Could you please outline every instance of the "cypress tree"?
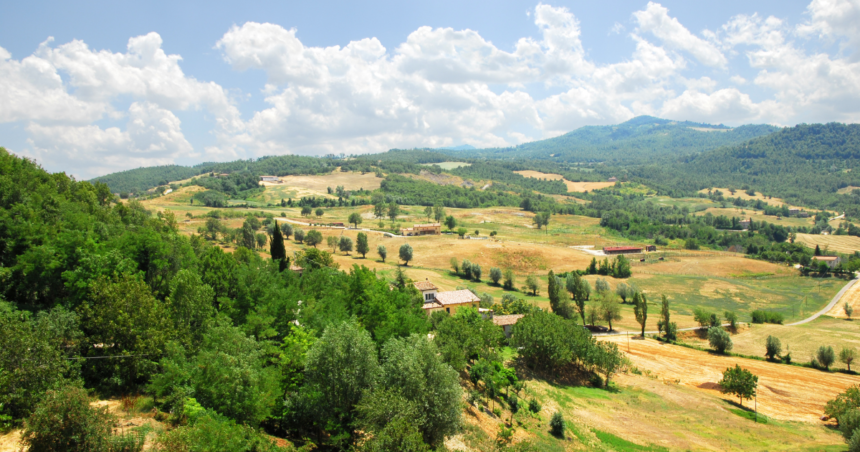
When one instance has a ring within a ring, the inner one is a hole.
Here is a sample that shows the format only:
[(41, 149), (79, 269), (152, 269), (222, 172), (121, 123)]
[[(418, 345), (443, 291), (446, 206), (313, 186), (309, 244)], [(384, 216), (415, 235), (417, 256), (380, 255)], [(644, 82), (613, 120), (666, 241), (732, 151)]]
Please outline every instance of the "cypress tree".
[(280, 271), (285, 270), (288, 264), (288, 260), (286, 258), (286, 251), (283, 236), (276, 221), (275, 226), (271, 241), (270, 253), (273, 261), (279, 262), (279, 267)]

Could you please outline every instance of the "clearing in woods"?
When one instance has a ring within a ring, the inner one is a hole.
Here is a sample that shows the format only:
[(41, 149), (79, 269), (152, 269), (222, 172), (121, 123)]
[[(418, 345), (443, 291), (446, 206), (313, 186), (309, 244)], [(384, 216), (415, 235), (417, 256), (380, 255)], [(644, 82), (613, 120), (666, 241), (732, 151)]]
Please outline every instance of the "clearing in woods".
[(515, 172), (525, 177), (552, 180), (562, 180), (566, 185), (569, 192), (581, 192), (597, 190), (609, 187), (614, 186), (616, 182), (574, 182), (566, 180), (563, 176), (556, 174), (545, 173), (529, 170), (515, 171)]
[(736, 217), (742, 219), (751, 219), (757, 223), (764, 222), (778, 225), (796, 227), (800, 226), (809, 227), (814, 226), (814, 217), (803, 218), (797, 217), (779, 217), (770, 215), (766, 215), (761, 211), (747, 208), (731, 207), (724, 208), (718, 207), (712, 207), (703, 211), (697, 212), (696, 215), (706, 215), (708, 212), (715, 216), (725, 216), (729, 218)]
[[(649, 371), (664, 381), (670, 381), (722, 397), (729, 401), (738, 402), (737, 397), (720, 394), (718, 384), (725, 370), (738, 364), (759, 377), (757, 411), (770, 418), (788, 421), (820, 422), (826, 402), (833, 399), (850, 386), (857, 383), (857, 377), (845, 374), (825, 372), (813, 369), (729, 356), (725, 356), (674, 345), (665, 344), (652, 339), (629, 340), (629, 353), (627, 337), (608, 337), (599, 340), (615, 342), (638, 369)], [(750, 406), (752, 401), (746, 401), (745, 406)]]
[(748, 195), (744, 190), (736, 189), (734, 194), (731, 194), (728, 188), (713, 188), (709, 189), (705, 189), (699, 190), (699, 193), (708, 194), (709, 190), (715, 192), (720, 190), (725, 198), (738, 198), (746, 200), (761, 200), (773, 206), (781, 206), (786, 203), (780, 198), (769, 198), (761, 193), (756, 192), (755, 196)]
[(798, 233), (796, 241), (813, 248), (817, 245), (823, 250), (827, 249), (832, 252), (851, 254), (860, 250), (860, 237), (844, 235), (830, 235), (806, 234)]
[(450, 170), (455, 169), (461, 167), (471, 166), (471, 163), (461, 162), (443, 162), (439, 163), (430, 163), (422, 164), (422, 166), (438, 166), (444, 170)]

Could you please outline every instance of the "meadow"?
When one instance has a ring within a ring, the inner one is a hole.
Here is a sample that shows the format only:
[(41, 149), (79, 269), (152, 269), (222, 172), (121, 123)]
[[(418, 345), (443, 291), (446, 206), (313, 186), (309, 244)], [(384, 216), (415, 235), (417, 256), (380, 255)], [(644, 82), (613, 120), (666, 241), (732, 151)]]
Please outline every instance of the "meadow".
[(818, 246), (823, 250), (848, 254), (852, 254), (856, 252), (860, 251), (860, 237), (849, 236), (845, 235), (830, 235), (806, 234), (797, 234), (796, 241), (804, 244), (812, 248)]

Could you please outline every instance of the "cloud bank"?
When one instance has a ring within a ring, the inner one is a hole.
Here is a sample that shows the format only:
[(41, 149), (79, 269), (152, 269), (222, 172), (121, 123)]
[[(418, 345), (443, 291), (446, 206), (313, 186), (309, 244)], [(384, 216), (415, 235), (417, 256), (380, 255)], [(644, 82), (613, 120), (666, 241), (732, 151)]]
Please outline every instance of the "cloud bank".
[[(82, 40), (54, 46), (50, 38), (31, 55), (17, 61), (0, 46), (0, 122), (25, 124), (29, 147), (12, 151), (35, 158), (49, 170), (69, 172), (83, 178), (135, 167), (171, 163), (181, 158), (220, 160), (292, 153), (307, 154), (380, 152), (395, 147), (440, 147), (464, 142), (478, 147), (511, 145), (558, 135), (584, 125), (617, 123), (642, 114), (715, 123), (739, 124), (757, 122), (780, 124), (827, 121), (857, 122), (860, 117), (860, 0), (813, 0), (807, 7), (805, 23), (795, 24), (757, 15), (736, 15), (718, 29), (695, 32), (686, 28), (667, 8), (653, 2), (630, 16), (629, 26), (614, 26), (612, 33), (625, 33), (635, 46), (631, 54), (614, 63), (598, 64), (586, 53), (579, 20), (569, 9), (540, 4), (531, 12), (538, 38), (521, 37), (511, 49), (501, 49), (472, 30), (420, 27), (394, 48), (386, 49), (376, 37), (325, 48), (304, 45), (293, 30), (275, 24), (249, 22), (232, 27), (214, 44), (229, 71), (264, 71), (267, 82), (258, 88), (266, 103), (263, 109), (248, 112), (223, 86), (185, 75), (180, 56), (164, 53), (160, 36), (155, 33), (130, 38), (125, 53), (92, 50)], [(178, 113), (198, 111), (212, 119), (211, 143), (195, 146), (186, 139)]]

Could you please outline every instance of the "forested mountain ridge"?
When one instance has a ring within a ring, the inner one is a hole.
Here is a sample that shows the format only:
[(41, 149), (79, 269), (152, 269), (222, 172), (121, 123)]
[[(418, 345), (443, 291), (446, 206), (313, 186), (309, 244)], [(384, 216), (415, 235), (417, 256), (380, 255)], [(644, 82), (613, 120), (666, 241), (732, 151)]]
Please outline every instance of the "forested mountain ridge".
[(557, 137), (523, 144), (508, 148), (492, 148), (463, 151), (442, 151), (462, 158), (517, 159), (548, 159), (560, 162), (574, 163), (581, 162), (610, 162), (614, 164), (637, 163), (644, 159), (661, 156), (674, 156), (700, 152), (738, 143), (776, 132), (779, 128), (768, 125), (746, 125), (735, 128), (685, 121), (674, 121), (648, 116), (640, 116), (617, 125), (603, 126), (586, 126)]
[(689, 194), (708, 187), (747, 186), (769, 195), (781, 197), (790, 203), (821, 208), (829, 208), (854, 212), (852, 216), (859, 215), (857, 195), (836, 194), (840, 188), (860, 185), (860, 174), (856, 170), (860, 160), (860, 124), (828, 123), (796, 126), (740, 144), (682, 158), (675, 161), (616, 169), (627, 173), (629, 177), (660, 189), (664, 194), (675, 195)]

